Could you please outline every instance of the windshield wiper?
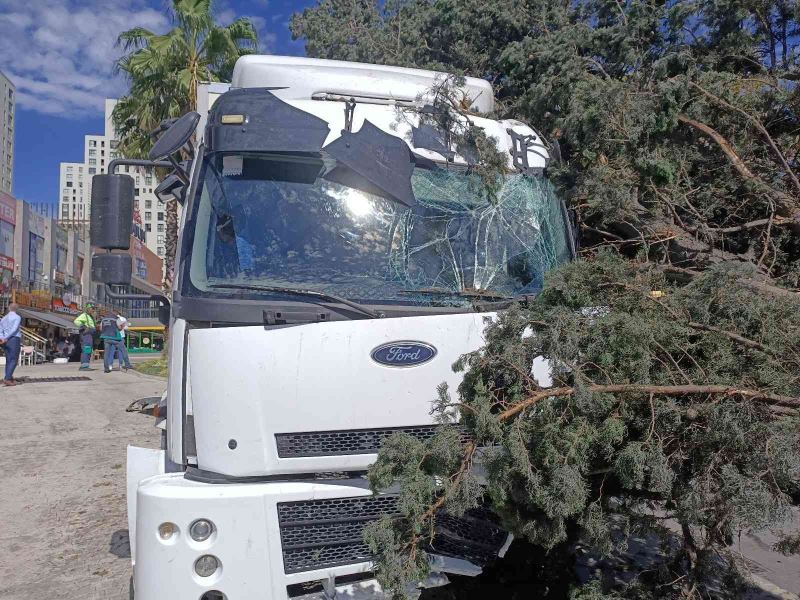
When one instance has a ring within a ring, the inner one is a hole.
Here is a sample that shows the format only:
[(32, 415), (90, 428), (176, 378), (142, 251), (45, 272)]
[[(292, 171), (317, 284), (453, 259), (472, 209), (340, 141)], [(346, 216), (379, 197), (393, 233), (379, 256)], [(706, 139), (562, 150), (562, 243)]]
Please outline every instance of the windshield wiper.
[(384, 315), (366, 307), (360, 304), (334, 294), (312, 290), (301, 289), (278, 286), (272, 286), (249, 284), (211, 284), (207, 287), (214, 289), (235, 289), (261, 291), (291, 295), (312, 297), (331, 302), (339, 303), (349, 307), (361, 314), (369, 318), (382, 318)]
[(423, 288), (418, 290), (410, 289), (399, 290), (399, 293), (406, 294), (434, 295), (460, 297), (475, 299), (513, 300), (512, 296), (497, 293), (485, 290), (452, 290), (444, 288)]

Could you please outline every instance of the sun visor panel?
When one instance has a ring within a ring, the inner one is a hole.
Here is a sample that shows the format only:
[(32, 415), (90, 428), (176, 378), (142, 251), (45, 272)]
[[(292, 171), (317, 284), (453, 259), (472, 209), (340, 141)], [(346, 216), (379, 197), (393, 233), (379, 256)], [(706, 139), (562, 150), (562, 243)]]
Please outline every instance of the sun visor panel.
[(329, 133), (329, 127), (325, 120), (290, 105), (263, 88), (230, 90), (221, 96), (214, 104), (209, 116), (206, 134), (206, 140), (210, 150), (226, 152), (290, 152), (313, 153), (320, 151)]
[(411, 177), (413, 169), (411, 152), (405, 141), (382, 130), (370, 122), (365, 120), (360, 130), (355, 133), (343, 131), (341, 136), (323, 148), (329, 155), (337, 160), (337, 171), (329, 174), (334, 180), (355, 179), (355, 174), (367, 181), (362, 185), (379, 192), (383, 196), (397, 201), (406, 206), (412, 206), (417, 203), (411, 186)]

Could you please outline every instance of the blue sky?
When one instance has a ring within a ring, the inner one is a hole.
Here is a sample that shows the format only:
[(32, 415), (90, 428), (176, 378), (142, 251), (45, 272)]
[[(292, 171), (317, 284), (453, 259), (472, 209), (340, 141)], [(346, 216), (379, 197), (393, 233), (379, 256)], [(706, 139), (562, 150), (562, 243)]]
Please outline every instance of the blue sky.
[[(0, 70), (12, 80), (17, 88), (14, 182), (13, 195), (30, 202), (58, 203), (59, 163), (83, 161), (83, 135), (103, 133), (103, 100), (107, 97), (118, 97), (126, 92), (126, 81), (113, 73), (113, 63), (122, 51), (114, 45), (119, 32), (137, 25), (164, 32), (171, 26), (167, 12), (169, 0), (0, 0)], [(214, 0), (214, 11), (219, 22), (227, 23), (240, 16), (250, 16), (259, 32), (261, 53), (303, 55), (302, 42), (292, 42), (287, 23), (292, 13), (314, 4), (314, 0)]]

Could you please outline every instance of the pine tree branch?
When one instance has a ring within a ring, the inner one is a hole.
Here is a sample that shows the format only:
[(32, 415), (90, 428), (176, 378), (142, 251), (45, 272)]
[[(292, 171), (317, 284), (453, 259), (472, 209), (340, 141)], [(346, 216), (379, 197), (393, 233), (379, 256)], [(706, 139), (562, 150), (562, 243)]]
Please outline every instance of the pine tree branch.
[(750, 121), (759, 132), (763, 136), (781, 164), (783, 169), (790, 178), (797, 193), (800, 193), (800, 181), (790, 166), (788, 162), (774, 140), (759, 119), (742, 109), (731, 104), (707, 90), (695, 82), (689, 84), (697, 89), (708, 98), (728, 109), (736, 112), (740, 114)]
[[(800, 398), (780, 395), (762, 391), (723, 385), (665, 385), (622, 384), (598, 385), (587, 385), (586, 390), (597, 393), (625, 393), (652, 394), (672, 396), (681, 396), (697, 394), (705, 394), (722, 395), (728, 397), (741, 396), (757, 402), (773, 405), (794, 408), (800, 408)], [(526, 399), (499, 413), (496, 418), (501, 422), (514, 417), (527, 408), (546, 398), (568, 396), (575, 394), (575, 387), (562, 387), (542, 390), (532, 394)]]
[[(796, 301), (800, 301), (800, 293), (792, 290), (772, 285), (762, 281), (750, 278), (740, 278), (738, 282), (756, 292), (764, 292), (776, 296)], [(701, 271), (672, 265), (658, 265), (657, 268), (667, 273), (678, 275), (691, 279), (701, 274)], [(652, 265), (647, 266), (652, 268)]]
[(785, 192), (775, 189), (754, 173), (750, 169), (735, 151), (729, 141), (713, 128), (705, 124), (695, 120), (683, 114), (677, 114), (677, 120), (699, 131), (713, 140), (720, 148), (736, 171), (745, 179), (768, 191), (775, 199), (785, 212), (784, 216), (800, 223), (800, 210), (797, 205), (797, 200)]

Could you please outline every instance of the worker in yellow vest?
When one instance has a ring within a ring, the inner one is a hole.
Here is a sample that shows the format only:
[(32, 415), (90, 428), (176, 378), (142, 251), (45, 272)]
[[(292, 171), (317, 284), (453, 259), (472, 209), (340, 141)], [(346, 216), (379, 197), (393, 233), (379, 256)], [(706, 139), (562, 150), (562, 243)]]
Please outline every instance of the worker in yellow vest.
[(84, 311), (74, 320), (74, 324), (79, 328), (79, 332), (81, 348), (81, 363), (80, 370), (88, 370), (91, 358), (94, 342), (94, 336), (96, 329), (96, 324), (93, 316), (94, 306), (92, 303), (86, 303), (84, 307)]

